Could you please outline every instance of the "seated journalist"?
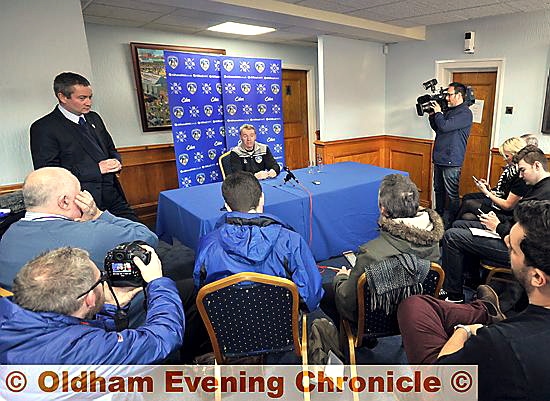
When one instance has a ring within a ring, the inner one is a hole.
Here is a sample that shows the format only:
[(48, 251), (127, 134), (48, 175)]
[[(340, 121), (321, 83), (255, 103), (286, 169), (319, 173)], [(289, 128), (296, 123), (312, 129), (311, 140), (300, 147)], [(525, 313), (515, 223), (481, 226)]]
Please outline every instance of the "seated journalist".
[(351, 321), (357, 321), (357, 285), (359, 278), (365, 271), (365, 266), (381, 261), (393, 256), (407, 253), (432, 262), (437, 262), (440, 256), (439, 247), (439, 242), (445, 232), (442, 219), (434, 210), (419, 208), (419, 194), (416, 186), (409, 177), (398, 174), (392, 174), (384, 177), (380, 185), (378, 198), (380, 217), (378, 222), (380, 233), (379, 237), (361, 245), (355, 266), (351, 269), (342, 268), (333, 279), (336, 306), (340, 315)]
[(499, 148), (499, 152), (504, 159), (506, 164), (495, 187), (491, 188), (488, 182), (484, 179), (480, 179), (475, 182), (480, 192), (466, 194), (462, 197), (461, 206), (457, 215), (457, 219), (462, 220), (472, 220), (477, 221), (480, 210), (484, 213), (488, 213), (492, 210), (497, 216), (512, 216), (514, 208), (517, 204), (529, 190), (529, 188), (523, 179), (519, 176), (519, 168), (514, 158), (519, 151), (526, 146), (526, 142), (522, 138), (513, 137), (504, 141)]
[(527, 293), (529, 300), (528, 308), (516, 316), (500, 321), (502, 317), (497, 296), (488, 286), (481, 286), (478, 290), (478, 300), (468, 305), (454, 304), (426, 296), (412, 296), (399, 305), (398, 318), (405, 350), (409, 364), (421, 364), (478, 365), (478, 400), (548, 400), (550, 392), (550, 383), (547, 370), (550, 365), (550, 354), (547, 347), (550, 342), (550, 200), (521, 202), (516, 208), (514, 214), (515, 222), (505, 240), (510, 256), (512, 273)]
[(256, 142), (256, 134), (254, 126), (249, 124), (245, 124), (240, 127), (240, 144), (232, 149), (230, 154), (231, 172), (242, 171), (253, 173), (257, 179), (261, 180), (263, 179), (276, 177), (280, 171), (280, 167), (274, 158), (269, 147), (267, 145)]
[[(479, 221), (467, 221), (459, 220), (454, 222), (452, 227), (445, 232), (442, 244), (442, 266), (445, 272), (445, 280), (443, 288), (447, 293), (446, 301), (460, 303), (464, 301), (463, 286), (464, 274), (467, 268), (475, 267), (474, 273), (478, 273), (480, 259), (488, 260), (498, 266), (510, 266), (510, 260), (508, 249), (504, 241), (514, 223), (514, 216), (498, 216), (493, 212), (479, 215)], [(524, 180), (529, 189), (520, 201), (516, 207), (530, 200), (550, 200), (550, 174), (546, 157), (543, 151), (532, 145), (528, 145), (519, 151), (516, 156), (520, 178)], [(492, 238), (478, 236), (473, 234), (470, 228), (485, 229), (499, 235)]]
[(146, 283), (147, 303), (147, 313), (145, 323), (136, 329), (127, 329), (116, 332), (113, 317), (115, 311), (113, 293), (122, 306), (127, 304), (142, 288), (112, 288), (113, 294), (105, 283), (106, 278), (95, 265), (84, 250), (66, 247), (50, 251), (32, 260), (21, 269), (14, 280), (13, 297), (0, 299), (0, 364), (49, 364), (92, 365), (153, 364), (161, 362), (171, 353), (181, 347), (185, 322), (182, 304), (174, 283), (171, 279), (163, 277), (160, 261), (152, 248), (144, 246), (151, 254), (151, 261), (147, 266), (137, 257), (133, 259)]
[(194, 277), (195, 287), (199, 288), (211, 282), (242, 272), (255, 272), (289, 279), (297, 285), (301, 300), (307, 311), (311, 312), (317, 309), (323, 293), (320, 273), (310, 250), (303, 238), (290, 227), (274, 216), (263, 212), (264, 198), (260, 183), (252, 174), (245, 172), (237, 172), (227, 176), (222, 185), (222, 192), (228, 212), (217, 222), (215, 230), (202, 237), (198, 249), (195, 264)]
[(30, 172), (23, 183), (23, 196), (27, 211), (22, 219), (12, 224), (2, 237), (0, 243), (0, 285), (7, 289), (11, 288), (12, 280), (23, 265), (43, 252), (65, 246), (81, 248), (89, 252), (91, 258), (98, 267), (102, 269), (105, 256), (108, 251), (121, 243), (141, 240), (155, 248), (158, 244), (157, 236), (143, 224), (113, 215), (109, 212), (100, 210), (89, 192), (81, 190), (80, 182), (70, 171), (59, 167), (46, 167)]

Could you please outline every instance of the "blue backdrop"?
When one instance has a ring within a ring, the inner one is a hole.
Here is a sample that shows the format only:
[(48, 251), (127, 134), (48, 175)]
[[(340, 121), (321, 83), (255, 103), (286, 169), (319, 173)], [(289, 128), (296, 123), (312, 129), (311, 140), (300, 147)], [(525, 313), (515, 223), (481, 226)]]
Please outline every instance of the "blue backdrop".
[(222, 56), (221, 77), (225, 114), (226, 142), (228, 149), (238, 145), (239, 139), (239, 127), (243, 124), (248, 123), (254, 125), (257, 135), (257, 141), (268, 145), (278, 163), (282, 166), (284, 162), (284, 132), (283, 125), (281, 60), (253, 58), (242, 58)]
[(284, 161), (284, 138), (281, 89), (282, 85), (281, 60), (250, 58), (242, 58), (164, 51), (169, 101), (179, 186), (186, 187), (220, 181), (222, 177), (217, 163), (220, 155), (238, 144), (239, 139), (238, 128), (245, 123), (255, 125), (258, 141), (269, 145), (276, 160), (282, 165)]

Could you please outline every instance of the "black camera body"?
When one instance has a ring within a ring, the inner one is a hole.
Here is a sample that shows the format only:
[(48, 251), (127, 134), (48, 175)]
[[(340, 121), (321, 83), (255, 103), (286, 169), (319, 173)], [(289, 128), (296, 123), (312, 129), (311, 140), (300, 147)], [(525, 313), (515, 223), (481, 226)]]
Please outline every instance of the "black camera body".
[(139, 269), (133, 261), (134, 256), (142, 260), (145, 265), (149, 264), (151, 260), (151, 253), (139, 246), (148, 244), (143, 241), (135, 241), (133, 242), (120, 244), (108, 252), (104, 261), (104, 269), (107, 274), (108, 279), (114, 287), (141, 287), (145, 283)]
[[(435, 78), (423, 83), (424, 89), (430, 89), (432, 93), (423, 95), (417, 98), (416, 109), (418, 117), (421, 116), (425, 113), (431, 113), (434, 111), (432, 102), (436, 102), (441, 107), (441, 111), (444, 112), (448, 110), (447, 92), (447, 88), (440, 87), (438, 91), (436, 88), (438, 82)], [(475, 103), (475, 98), (473, 89), (469, 86), (466, 86), (466, 95), (463, 101), (469, 106)]]

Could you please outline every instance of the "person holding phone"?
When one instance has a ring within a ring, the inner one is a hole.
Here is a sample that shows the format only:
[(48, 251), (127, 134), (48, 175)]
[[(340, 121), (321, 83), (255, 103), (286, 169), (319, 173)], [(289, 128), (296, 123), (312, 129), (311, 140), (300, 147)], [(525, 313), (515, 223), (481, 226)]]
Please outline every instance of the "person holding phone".
[(478, 220), (479, 210), (486, 214), (492, 211), (498, 216), (511, 216), (514, 208), (523, 197), (527, 193), (529, 189), (527, 185), (519, 176), (518, 166), (514, 161), (514, 157), (520, 150), (526, 146), (525, 140), (517, 137), (513, 137), (504, 141), (499, 148), (499, 152), (505, 160), (506, 164), (496, 186), (492, 189), (486, 180), (477, 178), (473, 176), (474, 181), (480, 192), (470, 193), (463, 196), (461, 206), (457, 215), (457, 220)]

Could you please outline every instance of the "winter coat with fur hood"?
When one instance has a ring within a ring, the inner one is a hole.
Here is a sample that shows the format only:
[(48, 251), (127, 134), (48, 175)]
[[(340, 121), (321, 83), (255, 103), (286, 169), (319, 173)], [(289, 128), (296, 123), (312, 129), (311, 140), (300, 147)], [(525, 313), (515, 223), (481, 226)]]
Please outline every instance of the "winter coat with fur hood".
[(366, 265), (383, 260), (396, 255), (404, 253), (413, 254), (420, 258), (436, 262), (440, 259), (439, 243), (444, 233), (444, 226), (441, 218), (433, 209), (421, 209), (414, 218), (392, 219), (382, 216), (379, 220), (380, 236), (359, 247), (360, 252), (357, 256), (357, 261), (349, 276), (342, 274), (338, 274), (333, 281), (335, 293), (335, 302), (340, 315), (351, 321), (357, 321), (357, 283)]

